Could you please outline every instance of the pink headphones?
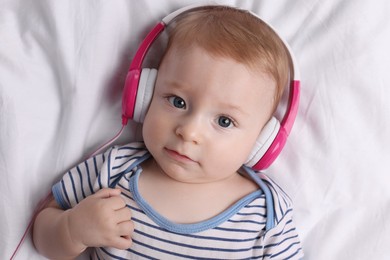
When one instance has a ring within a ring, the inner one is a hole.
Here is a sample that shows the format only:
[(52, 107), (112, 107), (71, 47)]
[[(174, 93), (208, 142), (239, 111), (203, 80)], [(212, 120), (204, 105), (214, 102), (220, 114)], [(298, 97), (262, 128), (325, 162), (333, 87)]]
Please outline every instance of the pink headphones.
[[(170, 14), (164, 18), (150, 31), (139, 47), (131, 64), (127, 76), (122, 101), (122, 124), (126, 126), (128, 119), (142, 123), (152, 98), (154, 86), (157, 76), (157, 69), (141, 68), (144, 58), (150, 47), (157, 37), (166, 27), (169, 23), (182, 13), (201, 8), (199, 5), (195, 5), (182, 8)], [(295, 58), (288, 44), (279, 36), (282, 40), (290, 55), (293, 67), (293, 78), (290, 83), (289, 97), (289, 101), (286, 114), (281, 122), (273, 116), (262, 130), (245, 165), (255, 170), (262, 170), (268, 168), (280, 153), (284, 146), (291, 130), (297, 114), (300, 90), (300, 83), (299, 72)], [(261, 20), (262, 19), (252, 12), (251, 14)], [(277, 35), (279, 34), (274, 30)]]

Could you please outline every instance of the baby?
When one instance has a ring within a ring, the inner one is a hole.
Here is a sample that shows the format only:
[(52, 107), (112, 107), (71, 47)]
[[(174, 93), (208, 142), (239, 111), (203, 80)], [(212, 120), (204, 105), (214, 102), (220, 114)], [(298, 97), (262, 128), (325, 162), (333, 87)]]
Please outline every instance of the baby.
[(292, 218), (292, 205), (290, 199), (273, 181), (243, 165), (247, 162), (259, 134), (272, 116), (289, 81), (290, 67), (290, 58), (287, 50), (280, 38), (261, 20), (247, 12), (228, 7), (210, 6), (191, 10), (178, 16), (168, 27), (169, 42), (159, 68), (151, 103), (144, 119), (142, 134), (144, 141), (113, 147), (102, 154), (94, 156), (67, 172), (53, 188), (54, 199), (36, 218), (33, 230), (34, 243), (39, 252), (49, 258), (75, 258), (88, 248), (93, 248), (90, 258), (97, 259), (274, 259), (300, 259), (304, 255)]

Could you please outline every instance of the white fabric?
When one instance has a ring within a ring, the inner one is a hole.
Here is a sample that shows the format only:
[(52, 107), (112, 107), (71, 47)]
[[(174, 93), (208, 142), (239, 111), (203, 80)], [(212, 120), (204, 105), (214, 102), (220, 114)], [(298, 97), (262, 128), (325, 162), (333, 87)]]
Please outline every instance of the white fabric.
[[(303, 243), (306, 259), (388, 259), (390, 239), (390, 133), (390, 88), (388, 83), (390, 34), (390, 2), (385, 0), (369, 1), (361, 0), (349, 1), (339, 0), (323, 1), (303, 0), (295, 1), (221, 0), (220, 3), (227, 3), (251, 10), (270, 22), (291, 45), (300, 67), (302, 83), (301, 103), (297, 120), (282, 154), (268, 170), (268, 174), (292, 197), (295, 207), (295, 221)], [(199, 0), (141, 1), (118, 0), (102, 1), (2, 0), (0, 5), (0, 256), (6, 260), (10, 257), (24, 230), (38, 201), (45, 196), (52, 184), (67, 170), (120, 130), (121, 121), (121, 91), (131, 58), (144, 35), (161, 18), (180, 7), (203, 1)], [(15, 259), (44, 259), (37, 254), (29, 237)], [(132, 139), (137, 127), (132, 123), (116, 143), (124, 143)]]

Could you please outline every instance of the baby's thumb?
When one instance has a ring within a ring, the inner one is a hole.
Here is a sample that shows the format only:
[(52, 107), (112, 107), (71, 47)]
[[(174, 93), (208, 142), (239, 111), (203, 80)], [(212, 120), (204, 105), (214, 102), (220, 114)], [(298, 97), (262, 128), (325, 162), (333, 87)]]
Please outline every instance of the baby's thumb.
[(121, 190), (120, 189), (104, 188), (96, 192), (93, 196), (95, 196), (97, 198), (107, 198), (115, 196), (119, 196), (121, 194)]

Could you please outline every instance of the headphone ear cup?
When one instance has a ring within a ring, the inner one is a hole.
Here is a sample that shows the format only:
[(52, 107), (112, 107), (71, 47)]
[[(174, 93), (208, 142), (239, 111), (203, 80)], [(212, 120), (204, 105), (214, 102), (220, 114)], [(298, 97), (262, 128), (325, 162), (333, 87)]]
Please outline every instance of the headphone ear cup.
[(158, 71), (155, 69), (143, 68), (141, 72), (137, 92), (136, 100), (134, 106), (134, 113), (133, 120), (140, 123), (143, 123), (145, 116), (151, 102), (153, 94)]
[(280, 128), (280, 122), (274, 117), (272, 117), (263, 128), (260, 133), (253, 148), (247, 161), (244, 165), (251, 167), (255, 166), (263, 157), (266, 153), (277, 136), (279, 132)]

